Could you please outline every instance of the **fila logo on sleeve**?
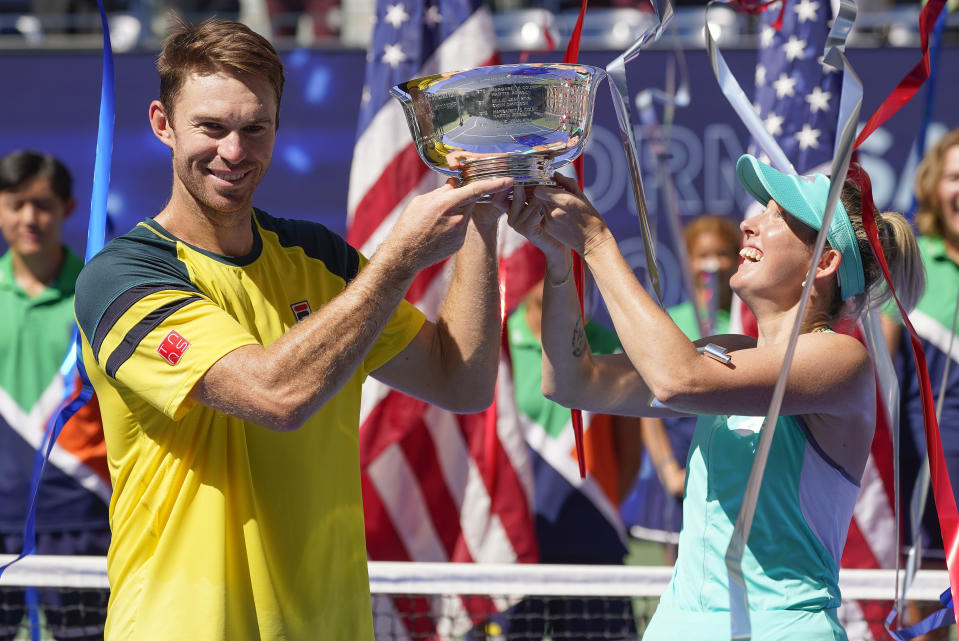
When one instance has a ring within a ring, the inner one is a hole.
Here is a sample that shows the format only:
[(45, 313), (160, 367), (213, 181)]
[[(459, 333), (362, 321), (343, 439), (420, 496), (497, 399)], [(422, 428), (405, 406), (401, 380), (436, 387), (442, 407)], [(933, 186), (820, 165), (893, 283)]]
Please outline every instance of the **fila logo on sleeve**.
[(310, 315), (311, 309), (308, 301), (304, 301), (293, 303), (290, 306), (298, 323)]
[(179, 361), (191, 343), (174, 330), (170, 330), (157, 349), (157, 352), (171, 365), (175, 366)]

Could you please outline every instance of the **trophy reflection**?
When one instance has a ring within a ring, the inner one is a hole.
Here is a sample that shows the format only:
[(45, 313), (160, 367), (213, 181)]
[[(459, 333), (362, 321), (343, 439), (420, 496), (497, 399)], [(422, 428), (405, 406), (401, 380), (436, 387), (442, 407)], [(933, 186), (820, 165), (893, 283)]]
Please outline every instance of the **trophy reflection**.
[(401, 102), (418, 153), (428, 166), (446, 175), (457, 177), (463, 183), (494, 176), (513, 176), (516, 185), (554, 184), (551, 175), (582, 153), (590, 129), (596, 89), (606, 74), (602, 69), (578, 64), (524, 64), (490, 66), (417, 78), (393, 87), (390, 92)]

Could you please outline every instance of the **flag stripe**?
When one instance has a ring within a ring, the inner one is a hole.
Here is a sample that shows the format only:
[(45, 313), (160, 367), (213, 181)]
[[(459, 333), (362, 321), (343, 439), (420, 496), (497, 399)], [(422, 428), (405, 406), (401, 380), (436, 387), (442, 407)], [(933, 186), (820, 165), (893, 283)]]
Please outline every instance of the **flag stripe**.
[[(510, 464), (514, 470), (520, 470), (528, 465), (530, 454), (522, 424), (522, 416), (516, 400), (508, 342), (504, 327), (502, 351), (503, 357), (500, 362), (497, 379), (501, 398), (497, 404), (497, 433)], [(533, 506), (535, 494), (532, 474), (517, 474), (517, 479), (522, 484), (527, 506)]]
[(445, 559), (452, 558), (457, 548), (458, 509), (450, 494), (448, 486), (433, 481), (438, 478), (442, 478), (442, 472), (434, 443), (424, 424), (420, 419), (415, 427), (407, 432), (406, 437), (400, 442), (406, 459), (412, 467), (419, 486), (422, 490), (425, 503), (431, 520), (444, 549)]
[(941, 352), (948, 355), (954, 361), (959, 362), (959, 339), (954, 339), (950, 328), (945, 326), (931, 316), (919, 310), (913, 310), (909, 315), (910, 321), (921, 338), (937, 348)]
[(410, 463), (404, 456), (398, 444), (394, 444), (384, 450), (367, 469), (369, 475), (406, 548), (417, 551), (417, 560), (435, 562), (446, 560), (446, 555), (435, 528), (421, 490), (420, 485)]
[[(594, 415), (589, 423), (588, 429), (584, 435), (585, 454), (587, 461), (594, 459), (598, 453), (615, 450), (612, 432), (612, 424), (610, 415)], [(614, 505), (618, 503), (619, 483), (619, 470), (616, 460), (601, 468), (594, 467), (590, 468), (590, 475), (595, 481), (610, 504)], [(572, 457), (576, 456), (575, 447), (569, 452)]]
[(367, 528), (367, 548), (375, 548), (386, 558), (397, 561), (411, 561), (409, 554), (400, 541), (400, 536), (384, 503), (379, 494), (367, 469), (364, 469), (361, 476), (364, 511), (364, 517), (367, 524), (376, 523), (376, 528)]
[[(874, 498), (883, 501), (887, 518), (894, 520), (893, 508), (895, 501), (894, 459), (895, 455), (892, 438), (892, 430), (889, 425), (885, 405), (880, 394), (877, 404), (877, 425), (870, 451), (871, 457), (870, 463), (878, 481), (881, 485), (882, 494)], [(894, 557), (890, 557), (882, 567), (892, 567), (895, 561)], [(882, 390), (877, 384), (877, 394)]]
[[(459, 525), (462, 535), (463, 544), (456, 547), (450, 560), (457, 562), (486, 561), (499, 557), (505, 562), (516, 561), (515, 547), (499, 524), (496, 506), (492, 504), (490, 493), (476, 458), (468, 448), (469, 430), (473, 430), (473, 435), (482, 438), (482, 431), (477, 424), (483, 422), (483, 415), (454, 415), (434, 407), (428, 407), (425, 414), (426, 425), (435, 443), (445, 483), (460, 508)], [(512, 468), (497, 456), (497, 475), (506, 476)]]
[[(378, 458), (387, 447), (402, 439), (409, 425), (419, 417), (423, 410), (424, 403), (395, 391), (389, 391), (377, 404), (361, 424), (359, 439), (360, 439), (361, 466), (365, 468)], [(384, 389), (390, 389), (377, 383), (375, 385)], [(364, 394), (370, 385), (364, 385)]]
[[(876, 558), (872, 553), (871, 549), (856, 518), (851, 523), (847, 536), (847, 540), (841, 563), (842, 567), (859, 568), (876, 568), (880, 567)], [(859, 601), (857, 602), (844, 602), (844, 605), (855, 604), (856, 608), (851, 608), (847, 615), (861, 626), (865, 622), (873, 639), (887, 639), (883, 624), (886, 615), (892, 607), (892, 601)], [(857, 615), (863, 619), (854, 619)]]
[(500, 270), (507, 277), (506, 298), (506, 310), (515, 309), (525, 294), (544, 277), (545, 259), (540, 251), (529, 243), (525, 243), (510, 252), (508, 247), (504, 250), (505, 256), (501, 259)]
[[(528, 506), (516, 503), (515, 497), (522, 497), (524, 489), (508, 459), (501, 443), (497, 441), (494, 445), (496, 462), (500, 466), (495, 470), (497, 486), (485, 488), (491, 495), (491, 511), (501, 518), (516, 554), (521, 559), (524, 555), (535, 554), (535, 539), (531, 543), (524, 534), (533, 526)], [(464, 430), (464, 436), (469, 444), (469, 448), (474, 462), (483, 460), (484, 445), (482, 428), (474, 423), (471, 430)], [(464, 422), (471, 421), (482, 424), (482, 417), (477, 415), (460, 416), (461, 426)], [(490, 470), (485, 470), (484, 481), (489, 478)]]
[[(364, 382), (359, 436), (369, 559), (481, 562), (536, 561), (535, 533), (529, 507), (532, 500), (531, 472), (521, 436), (498, 423), (492, 448), (483, 447), (485, 415), (457, 416), (387, 388), (372, 378)], [(351, 172), (347, 212), (347, 240), (369, 257), (385, 239), (415, 196), (437, 187), (446, 179), (426, 167), (410, 139), (407, 123), (399, 103), (388, 94), (390, 87), (415, 77), (495, 63), (495, 42), (489, 10), (481, 0), (377, 0), (377, 18), (368, 55), (367, 78)], [(405, 634), (377, 628), (377, 636), (394, 635), (400, 638), (443, 638), (467, 632), (479, 618), (478, 604), (457, 599), (393, 599), (385, 606), (398, 612)], [(450, 280), (452, 261), (444, 261), (421, 271), (405, 295), (429, 317), (435, 319)], [(512, 397), (512, 388), (499, 387), (497, 398)], [(529, 254), (514, 242), (510, 249), (518, 257)], [(515, 261), (506, 268), (523, 270), (527, 267)], [(516, 277), (516, 283), (527, 284), (529, 276)]]
[[(584, 494), (615, 530), (621, 540), (626, 543), (626, 531), (618, 510), (618, 502), (612, 502), (594, 477), (591, 466), (590, 472), (585, 479), (580, 478), (571, 423), (567, 424), (560, 436), (553, 438), (539, 425), (528, 419), (524, 419), (527, 442), (543, 459), (552, 468), (568, 483), (578, 491)], [(593, 415), (587, 413), (584, 419), (587, 426), (585, 437), (589, 443), (589, 434), (592, 428)], [(588, 458), (587, 463), (592, 462), (592, 458)]]
[(376, 180), (357, 205), (356, 211), (362, 212), (363, 216), (355, 216), (349, 228), (347, 239), (351, 245), (361, 247), (380, 225), (389, 213), (393, 211), (400, 199), (410, 193), (430, 170), (429, 170), (419, 156), (412, 142), (404, 148), (390, 164), (385, 167)]
[[(61, 375), (57, 372), (29, 413), (23, 411), (4, 389), (0, 387), (0, 421), (4, 422), (36, 451), (41, 447), (48, 422), (63, 400), (64, 381)], [(66, 443), (55, 442), (51, 451), (49, 462), (71, 477), (82, 487), (109, 503), (112, 491), (104, 450), (96, 459), (87, 457), (91, 453), (69, 447), (72, 434), (68, 434)], [(61, 432), (71, 432), (75, 429), (82, 429), (82, 416), (74, 415)], [(81, 390), (77, 386), (67, 402), (76, 399)], [(97, 402), (95, 395), (83, 409)]]
[[(383, 595), (372, 595), (375, 637), (398, 641), (411, 638), (429, 638), (435, 631), (432, 618), (428, 615), (431, 609), (429, 600), (424, 597), (399, 597), (392, 599)], [(364, 517), (367, 523), (377, 523), (377, 529), (367, 532), (367, 545), (378, 549), (396, 561), (411, 561), (386, 509), (369, 475), (364, 471), (361, 477), (364, 500)], [(403, 624), (402, 630), (396, 627), (397, 620)]]
[(853, 519), (862, 533), (870, 555), (869, 564), (861, 567), (890, 567), (896, 563), (896, 538), (895, 519), (874, 459), (870, 457), (862, 478), (860, 492), (855, 506)]
[[(364, 255), (372, 255), (382, 242), (388, 235), (398, 219), (409, 203), (417, 194), (424, 193), (440, 186), (444, 181), (444, 177), (436, 172), (429, 171), (424, 173), (422, 179), (412, 191), (398, 201), (392, 210), (384, 216), (378, 227), (360, 244), (356, 245)], [(367, 212), (372, 216), (378, 216), (373, 212)]]
[[(421, 271), (414, 280), (406, 294), (407, 300), (415, 303), (420, 301), (428, 296), (436, 283), (446, 284), (445, 279), (441, 275), (447, 268), (447, 260), (430, 266)], [(443, 289), (445, 292), (445, 285)]]

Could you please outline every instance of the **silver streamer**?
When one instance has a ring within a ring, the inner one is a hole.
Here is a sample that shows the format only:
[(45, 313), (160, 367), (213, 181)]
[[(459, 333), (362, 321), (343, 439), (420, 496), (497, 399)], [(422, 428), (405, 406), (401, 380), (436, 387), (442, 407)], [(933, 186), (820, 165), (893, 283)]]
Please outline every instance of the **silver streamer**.
[(650, 230), (648, 212), (644, 193), (636, 143), (631, 121), (625, 64), (636, 57), (644, 45), (659, 38), (673, 16), (672, 4), (668, 0), (652, 0), (655, 18), (626, 51), (605, 67), (610, 80), (610, 88), (626, 156), (645, 250), (649, 283), (655, 294), (657, 302), (662, 306), (661, 288), (655, 252), (655, 243)]
[[(851, 159), (862, 99), (862, 83), (842, 52), (856, 15), (855, 0), (842, 0), (826, 43), (824, 63), (843, 73), (842, 91), (835, 149), (830, 174), (833, 178), (828, 195), (824, 217), (816, 243), (784, 359), (762, 430), (753, 465), (725, 558), (729, 580), (731, 627), (732, 640), (749, 639), (751, 635), (747, 592), (742, 571), (742, 559), (749, 534), (768, 456), (781, 408), (786, 382), (814, 281), (815, 272), (826, 241), (826, 237), (844, 180), (836, 179), (845, 176)], [(714, 42), (709, 29), (707, 8), (706, 38), (708, 55), (722, 90), (749, 130), (781, 171), (796, 174), (795, 170), (773, 138), (768, 134), (738, 83), (732, 75)], [(711, 5), (724, 0), (712, 0)]]

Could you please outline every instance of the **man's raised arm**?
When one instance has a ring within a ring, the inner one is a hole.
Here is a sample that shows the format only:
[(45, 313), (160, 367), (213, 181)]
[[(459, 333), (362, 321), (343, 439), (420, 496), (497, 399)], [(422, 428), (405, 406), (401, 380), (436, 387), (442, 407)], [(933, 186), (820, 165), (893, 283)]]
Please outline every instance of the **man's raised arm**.
[[(209, 368), (191, 391), (190, 398), (212, 408), (276, 431), (295, 430), (330, 399), (357, 370), (396, 309), (413, 279), (420, 270), (450, 255), (463, 245), (465, 237), (477, 234), (486, 239), (470, 221), (470, 206), (484, 194), (506, 191), (513, 182), (508, 178), (479, 181), (456, 189), (448, 185), (413, 199), (377, 252), (344, 291), (266, 348), (256, 345), (240, 347), (226, 355)], [(454, 338), (441, 340), (439, 349), (472, 349), (458, 331), (452, 331)], [(421, 376), (417, 371), (407, 370), (407, 379)], [(484, 240), (471, 238), (470, 246)], [(429, 350), (437, 349), (431, 339)]]

